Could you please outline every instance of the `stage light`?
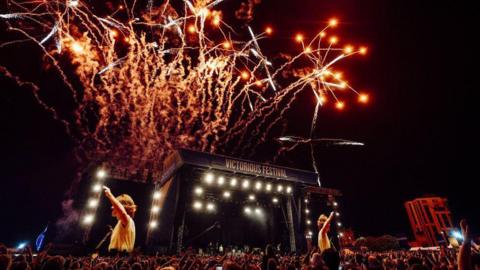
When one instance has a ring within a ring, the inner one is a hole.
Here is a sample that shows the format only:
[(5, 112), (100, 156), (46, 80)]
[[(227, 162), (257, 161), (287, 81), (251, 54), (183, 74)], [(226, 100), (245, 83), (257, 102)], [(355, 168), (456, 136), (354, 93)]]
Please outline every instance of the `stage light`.
[(310, 231), (309, 230), (308, 235), (312, 236), (314, 234), (312, 233), (314, 232)]
[(250, 195), (249, 196), (249, 200), (254, 201), (255, 200), (255, 196), (252, 194)]
[(247, 188), (250, 186), (250, 182), (248, 180), (244, 180), (242, 184), (242, 187), (246, 189)]
[(262, 188), (262, 184), (259, 180), (257, 183), (256, 181), (255, 188), (256, 190), (260, 190)]
[(150, 228), (156, 228), (158, 224), (157, 221), (151, 221), (149, 224)]
[(286, 192), (289, 193), (291, 193), (292, 189), (290, 186), (286, 188)]
[(159, 191), (155, 191), (153, 194), (153, 198), (155, 199), (159, 199), (161, 197), (161, 193)]
[(342, 226), (342, 223), (341, 222), (337, 222), (337, 226), (340, 227)]
[(205, 177), (205, 181), (208, 185), (209, 184), (213, 183), (214, 177), (215, 176), (211, 173), (207, 173)]
[(307, 224), (311, 224), (311, 221), (309, 220), (306, 221)]
[(341, 215), (339, 214), (341, 213), (337, 212), (335, 214), (337, 217)]
[(246, 214), (251, 214), (252, 211), (250, 207), (246, 207), (245, 206), (244, 211)]
[(343, 233), (339, 233), (338, 236), (339, 238), (343, 237)]
[(98, 206), (99, 201), (95, 199), (90, 199), (88, 203), (88, 207), (90, 208), (94, 208)]
[(154, 213), (158, 213), (160, 209), (159, 206), (155, 206), (157, 205), (153, 206), (151, 210), (153, 214)]
[(22, 249), (26, 247), (27, 243), (28, 242), (24, 242), (20, 243), (17, 247), (17, 249)]
[(259, 208), (255, 208), (255, 213), (258, 215), (260, 215), (262, 212), (263, 211)]
[(83, 220), (83, 223), (88, 225), (89, 224), (93, 223), (94, 219), (94, 215), (93, 214), (89, 214), (85, 216)]
[(459, 240), (463, 240), (464, 239), (462, 234), (458, 231), (453, 231), (452, 234), (453, 237)]
[(93, 191), (96, 192), (100, 192), (102, 188), (102, 186), (101, 185), (97, 183), (97, 185), (96, 183), (93, 187)]
[(209, 211), (213, 211), (215, 209), (215, 205), (213, 203), (209, 203), (206, 205), (206, 209)]
[(99, 169), (96, 174), (96, 175), (98, 179), (102, 179), (106, 177), (107, 174), (105, 170), (103, 169)]
[(230, 182), (230, 186), (235, 187), (237, 184), (237, 179), (233, 178), (232, 178)]
[(196, 187), (194, 191), (196, 195), (200, 195), (203, 194), (203, 188), (199, 187)]
[(333, 206), (336, 206), (334, 207), (338, 206), (338, 203), (337, 202), (333, 202)]
[(311, 211), (309, 209), (305, 209), (305, 213), (309, 214), (308, 213)]
[(231, 197), (231, 193), (229, 191), (225, 191), (223, 194), (224, 197), (226, 198), (230, 198)]
[(265, 188), (267, 192), (271, 191), (272, 187), (273, 186), (269, 183), (265, 185), (267, 186)]
[(283, 190), (283, 186), (282, 185), (278, 185), (277, 187), (277, 191), (280, 192), (284, 191)]
[(221, 175), (218, 179), (218, 185), (222, 186), (224, 184), (225, 180), (226, 179), (222, 176)]
[(275, 196), (272, 200), (272, 202), (276, 204), (277, 202), (278, 204), (278, 200)]
[(305, 199), (304, 202), (307, 203), (309, 202), (308, 199)]
[(194, 202), (193, 207), (194, 209), (198, 210), (202, 209), (203, 205), (201, 202), (197, 201), (198, 202)]

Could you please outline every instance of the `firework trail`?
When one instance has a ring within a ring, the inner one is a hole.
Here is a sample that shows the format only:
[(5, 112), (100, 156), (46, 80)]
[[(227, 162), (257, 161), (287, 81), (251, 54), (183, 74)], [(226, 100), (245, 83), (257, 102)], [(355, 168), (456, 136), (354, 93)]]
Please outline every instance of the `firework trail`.
[[(220, 154), (230, 142), (235, 145), (228, 154), (242, 155), (267, 140), (274, 127), (282, 124), (284, 116), (301, 92), (312, 91), (317, 100), (312, 122), (310, 140), (313, 136), (319, 107), (330, 98), (334, 99), (337, 109), (343, 109), (345, 105), (339, 98), (346, 90), (359, 96), (359, 102), (366, 102), (369, 97), (352, 88), (333, 67), (336, 63), (355, 54), (366, 54), (366, 48), (337, 47), (338, 39), (333, 36), (326, 38), (326, 30), (338, 24), (333, 20), (307, 44), (301, 34), (294, 38), (302, 47), (299, 55), (279, 57), (283, 60), (275, 66), (263, 53), (258, 42), (272, 35), (273, 30), (269, 27), (262, 32), (249, 27), (245, 28), (250, 38), (246, 40), (235, 40), (236, 30), (224, 21), (222, 11), (218, 10), (221, 0), (186, 0), (178, 7), (168, 1), (140, 1), (113, 3), (98, 3), (104, 7), (92, 7), (91, 1), (71, 0), (50, 0), (8, 1), (8, 10), (0, 12), (0, 20), (5, 22), (10, 32), (19, 38), (0, 43), (0, 49), (21, 42), (34, 42), (45, 55), (45, 59), (56, 68), (75, 101), (74, 120), (63, 116), (38, 94), (39, 89), (34, 88), (37, 100), (58, 120), (63, 122), (86, 159), (107, 161), (119, 167), (161, 170), (161, 162), (172, 149), (182, 147)], [(253, 7), (261, 1), (249, 1), (241, 4), (235, 15), (246, 23), (252, 20)], [(15, 78), (7, 69), (1, 68), (1, 72)], [(80, 87), (74, 87), (72, 81), (80, 81)], [(59, 60), (69, 58), (68, 65)], [(71, 76), (64, 70), (75, 70)]]

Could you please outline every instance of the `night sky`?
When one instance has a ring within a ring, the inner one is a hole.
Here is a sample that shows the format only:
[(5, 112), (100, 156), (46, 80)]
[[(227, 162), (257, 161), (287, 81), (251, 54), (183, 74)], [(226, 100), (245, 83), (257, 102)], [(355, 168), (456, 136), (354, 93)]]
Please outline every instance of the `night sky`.
[[(479, 95), (474, 85), (478, 79), (478, 43), (473, 39), (479, 33), (474, 15), (480, 11), (471, 4), (450, 1), (444, 4), (439, 1), (331, 0), (307, 0), (290, 1), (264, 0), (256, 9), (254, 26), (272, 25), (275, 30), (274, 39), (277, 45), (291, 49), (295, 47), (292, 37), (299, 31), (310, 37), (322, 27), (329, 18), (336, 17), (341, 23), (336, 31), (341, 39), (368, 45), (368, 56), (351, 59), (344, 69), (347, 76), (356, 88), (371, 91), (371, 101), (368, 107), (349, 103), (342, 113), (327, 107), (321, 112), (316, 133), (318, 137), (341, 138), (364, 142), (366, 146), (359, 148), (317, 147), (317, 155), (323, 186), (341, 189), (344, 194), (340, 206), (344, 225), (353, 228), (357, 235), (380, 235), (385, 233), (410, 236), (410, 229), (403, 203), (407, 200), (426, 194), (433, 194), (447, 197), (455, 222), (467, 217), (475, 228), (479, 228), (477, 185), (478, 178), (478, 121), (476, 113)], [(60, 124), (36, 103), (28, 87), (20, 87), (0, 74), (0, 159), (0, 241), (12, 245), (26, 239), (32, 239), (50, 222), (55, 222), (61, 213), (60, 204), (75, 174), (76, 162), (73, 156), (73, 145)], [(38, 51), (30, 45), (22, 45), (12, 49), (0, 49), (0, 65), (7, 66), (14, 74), (26, 79), (49, 79), (48, 71), (40, 69)], [(305, 135), (311, 111), (287, 116), (292, 122), (289, 132)], [(307, 152), (301, 148), (286, 156), (282, 162), (287, 165), (310, 169)], [(62, 99), (60, 85), (52, 85), (46, 92), (50, 98)], [(313, 108), (313, 100), (302, 100), (306, 109)], [(225, 0), (225, 5), (238, 5), (237, 1)]]

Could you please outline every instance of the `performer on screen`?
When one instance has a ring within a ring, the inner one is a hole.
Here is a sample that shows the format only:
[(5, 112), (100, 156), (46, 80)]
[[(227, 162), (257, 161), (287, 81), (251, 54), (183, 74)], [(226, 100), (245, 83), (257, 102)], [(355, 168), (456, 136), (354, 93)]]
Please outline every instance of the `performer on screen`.
[(334, 214), (332, 211), (328, 217), (323, 214), (321, 215), (320, 216), (317, 221), (317, 225), (319, 230), (318, 239), (318, 248), (320, 249), (320, 253), (326, 250), (331, 248), (331, 243), (328, 234), (330, 228), (330, 224), (333, 218)]
[(123, 194), (117, 197), (113, 195), (108, 187), (103, 186), (105, 196), (108, 198), (112, 205), (112, 216), (116, 217), (118, 221), (112, 232), (111, 238), (108, 250), (114, 252), (124, 252), (128, 253), (132, 252), (134, 248), (135, 238), (135, 225), (133, 219), (135, 213), (137, 208), (132, 198), (128, 194)]

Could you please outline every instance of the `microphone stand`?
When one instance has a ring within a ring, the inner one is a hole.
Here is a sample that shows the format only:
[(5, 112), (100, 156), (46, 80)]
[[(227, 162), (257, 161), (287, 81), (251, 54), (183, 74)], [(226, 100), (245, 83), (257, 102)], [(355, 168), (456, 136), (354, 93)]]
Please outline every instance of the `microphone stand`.
[(95, 248), (94, 250), (95, 250), (94, 254), (97, 254), (98, 257), (98, 252), (100, 248), (111, 234), (112, 234), (113, 230), (111, 226), (109, 224), (108, 226), (109, 230), (108, 231), (98, 244)]

